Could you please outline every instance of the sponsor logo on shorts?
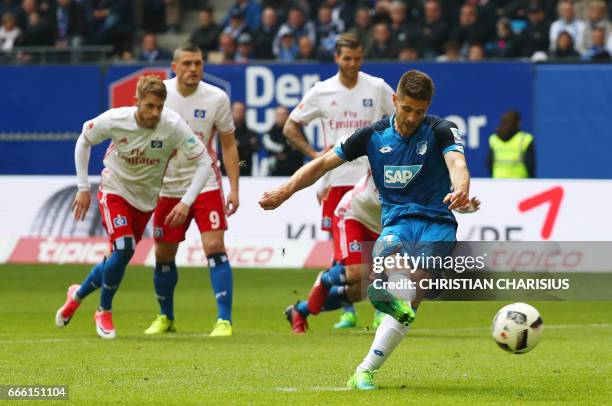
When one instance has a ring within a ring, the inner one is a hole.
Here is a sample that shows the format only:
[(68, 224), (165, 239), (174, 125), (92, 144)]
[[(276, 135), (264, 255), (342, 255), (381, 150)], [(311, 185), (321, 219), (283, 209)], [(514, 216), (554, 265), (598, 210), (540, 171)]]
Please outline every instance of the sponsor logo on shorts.
[(152, 149), (159, 149), (163, 148), (163, 141), (159, 140), (151, 140), (151, 141), (150, 145)]
[(322, 220), (322, 227), (327, 228), (331, 228), (332, 224), (332, 219), (329, 217), (323, 217)]
[(201, 109), (195, 109), (194, 112), (194, 118), (199, 119), (204, 119), (206, 114), (206, 111)]
[(418, 155), (424, 155), (427, 151), (427, 141), (422, 141), (417, 143), (416, 151)]
[(371, 98), (365, 98), (362, 100), (363, 106), (364, 107), (373, 107), (373, 99)]
[(354, 241), (349, 244), (349, 251), (352, 252), (361, 252), (362, 250), (362, 246), (360, 242), (358, 241)]
[(418, 173), (422, 167), (422, 165), (398, 166), (384, 165), (384, 186), (387, 188), (405, 188)]
[(115, 228), (117, 228), (122, 227), (127, 225), (127, 219), (125, 216), (117, 215), (113, 220), (113, 224)]
[(161, 227), (154, 227), (154, 238), (163, 238), (164, 234), (163, 228)]

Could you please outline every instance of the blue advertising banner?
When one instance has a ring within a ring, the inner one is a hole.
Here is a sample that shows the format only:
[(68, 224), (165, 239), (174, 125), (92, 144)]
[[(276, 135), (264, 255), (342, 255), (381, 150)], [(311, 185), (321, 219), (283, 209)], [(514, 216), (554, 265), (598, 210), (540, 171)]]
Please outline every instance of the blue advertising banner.
[[(0, 98), (0, 109), (3, 113), (0, 133), (79, 132), (84, 121), (99, 114), (113, 105), (131, 104), (135, 81), (140, 73), (152, 71), (168, 76), (170, 71), (168, 66), (111, 66), (106, 68), (91, 66), (68, 66), (56, 67), (24, 66), (0, 68), (4, 74), (0, 76), (0, 90), (9, 97)], [(429, 113), (448, 118), (457, 124), (466, 142), (466, 153), (471, 173), (476, 177), (487, 176), (484, 163), (488, 146), (488, 137), (494, 131), (502, 113), (510, 109), (518, 109), (523, 117), (523, 129), (533, 131), (533, 66), (525, 63), (448, 63), (444, 64), (424, 63), (372, 63), (363, 65), (363, 71), (383, 78), (394, 89), (400, 77), (408, 69), (420, 69), (431, 75), (436, 84), (436, 94)], [(281, 105), (291, 108), (297, 105), (303, 94), (316, 82), (333, 76), (338, 68), (333, 64), (314, 64), (224, 65), (205, 65), (205, 80), (227, 91), (232, 101), (244, 101), (247, 106), (247, 124), (260, 135), (272, 126), (275, 106)], [(0, 148), (18, 156), (23, 154), (19, 149), (26, 149), (37, 156), (53, 150), (50, 159), (26, 161), (0, 161), (0, 173), (41, 174), (74, 174), (72, 159), (72, 143), (68, 141), (48, 142), (3, 141), (0, 137)], [(100, 172), (103, 149), (99, 147), (93, 150), (91, 173)], [(306, 132), (314, 145), (320, 148), (316, 126)]]
[(534, 110), (537, 117), (535, 128), (536, 144), (538, 151), (538, 176), (554, 178), (579, 178), (612, 179), (612, 167), (609, 163), (609, 153), (612, 149), (612, 64), (592, 65), (580, 65), (543, 65), (537, 67), (537, 76), (535, 82), (535, 101)]

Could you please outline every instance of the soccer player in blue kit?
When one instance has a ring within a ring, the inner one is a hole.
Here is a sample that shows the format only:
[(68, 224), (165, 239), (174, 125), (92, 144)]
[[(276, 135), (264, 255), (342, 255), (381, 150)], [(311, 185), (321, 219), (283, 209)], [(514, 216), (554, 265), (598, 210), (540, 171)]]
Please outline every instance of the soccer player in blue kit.
[[(379, 191), (382, 205), (382, 232), (374, 247), (373, 257), (386, 257), (395, 254), (421, 255), (424, 247), (428, 255), (448, 256), (456, 240), (457, 223), (451, 210), (468, 206), (470, 177), (464, 156), (463, 144), (455, 123), (427, 114), (434, 92), (434, 84), (430, 77), (423, 72), (411, 70), (402, 75), (393, 99), (396, 111), (390, 118), (381, 120), (356, 131), (339, 146), (304, 166), (279, 188), (264, 194), (259, 203), (264, 210), (273, 210), (298, 191), (311, 185), (330, 170), (364, 155), (368, 157), (376, 186)], [(416, 284), (416, 289), (375, 289), (372, 284), (367, 290), (374, 307), (386, 314), (377, 331), (370, 350), (347, 384), (352, 388), (364, 390), (375, 389), (372, 377), (402, 340), (414, 318), (426, 291), (420, 287), (419, 281), (435, 277), (434, 271), (420, 268), (406, 273), (387, 268), (386, 273), (395, 271), (394, 275), (409, 279)], [(416, 253), (414, 243), (421, 243)]]

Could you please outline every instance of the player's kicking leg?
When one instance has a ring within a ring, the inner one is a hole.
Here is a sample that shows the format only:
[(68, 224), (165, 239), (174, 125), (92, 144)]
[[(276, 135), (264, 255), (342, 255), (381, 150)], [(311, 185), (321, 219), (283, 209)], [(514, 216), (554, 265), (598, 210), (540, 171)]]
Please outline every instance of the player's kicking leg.
[[(403, 339), (415, 317), (418, 306), (425, 296), (426, 291), (421, 288), (420, 280), (431, 279), (433, 274), (429, 271), (418, 269), (414, 272), (404, 269), (391, 268), (384, 271), (389, 274), (389, 279), (399, 283), (402, 279), (411, 280), (416, 289), (400, 289), (388, 290), (384, 288), (369, 286), (368, 293), (373, 305), (379, 310), (386, 314), (377, 330), (374, 340), (368, 353), (348, 382), (348, 386), (355, 389), (367, 390), (376, 388), (372, 381), (372, 376), (383, 364)], [(428, 255), (437, 255), (443, 257), (450, 254), (456, 240), (456, 226), (450, 223), (436, 222), (432, 220), (414, 218), (384, 229), (373, 251), (373, 257), (386, 257), (397, 253), (424, 252)], [(407, 241), (418, 241), (422, 243), (403, 243)], [(402, 286), (401, 282), (395, 286)]]

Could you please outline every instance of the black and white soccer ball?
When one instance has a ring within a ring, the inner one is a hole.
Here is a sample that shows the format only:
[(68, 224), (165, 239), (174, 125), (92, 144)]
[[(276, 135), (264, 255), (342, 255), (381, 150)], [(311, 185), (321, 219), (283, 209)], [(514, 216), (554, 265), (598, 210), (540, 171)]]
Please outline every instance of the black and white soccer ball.
[(533, 306), (523, 303), (514, 303), (505, 306), (495, 315), (492, 326), (492, 336), (499, 347), (509, 352), (516, 354), (526, 353), (535, 348), (539, 341), (543, 330), (543, 322), (539, 313)]

